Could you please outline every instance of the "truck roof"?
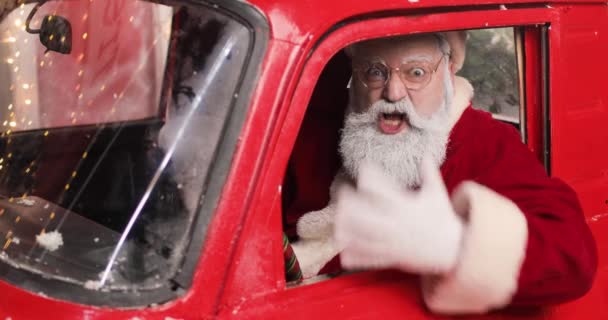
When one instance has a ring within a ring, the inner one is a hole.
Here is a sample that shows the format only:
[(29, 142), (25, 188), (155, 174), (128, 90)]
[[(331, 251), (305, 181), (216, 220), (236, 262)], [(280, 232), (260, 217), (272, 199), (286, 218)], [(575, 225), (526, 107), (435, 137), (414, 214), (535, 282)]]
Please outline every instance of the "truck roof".
[(555, 0), (550, 3), (545, 1), (533, 0), (476, 1), (470, 0), (379, 0), (375, 1), (325, 0), (288, 1), (266, 0), (249, 0), (248, 3), (260, 10), (268, 20), (273, 39), (286, 41), (295, 44), (302, 44), (340, 24), (366, 17), (397, 14), (401, 12), (405, 15), (413, 15), (454, 10), (484, 10), (500, 8), (506, 10), (522, 8), (549, 6), (557, 6), (571, 4), (605, 3), (605, 1), (593, 0)]

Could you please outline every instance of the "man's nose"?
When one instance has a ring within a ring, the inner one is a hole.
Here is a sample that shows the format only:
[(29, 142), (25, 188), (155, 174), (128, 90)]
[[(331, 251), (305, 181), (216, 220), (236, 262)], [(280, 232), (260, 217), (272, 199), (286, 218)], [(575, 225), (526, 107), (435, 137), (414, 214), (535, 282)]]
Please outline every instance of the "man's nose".
[(399, 101), (404, 98), (408, 95), (407, 89), (402, 81), (399, 76), (394, 73), (393, 72), (387, 82), (383, 92), (383, 96), (386, 100), (391, 102), (395, 102)]

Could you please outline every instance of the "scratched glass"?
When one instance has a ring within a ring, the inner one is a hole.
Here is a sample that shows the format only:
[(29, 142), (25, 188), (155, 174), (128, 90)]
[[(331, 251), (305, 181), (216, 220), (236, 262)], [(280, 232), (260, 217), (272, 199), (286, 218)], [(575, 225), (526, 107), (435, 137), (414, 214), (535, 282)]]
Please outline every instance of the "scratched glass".
[[(97, 305), (134, 306), (166, 301), (187, 290), (189, 275), (183, 267), (194, 221), (207, 221), (212, 211), (214, 198), (205, 194), (209, 185), (223, 174), (210, 169), (214, 161), (220, 161), (217, 150), (237, 98), (236, 94), (251, 48), (250, 30), (217, 6), (205, 5), (202, 1), (185, 5), (174, 5), (132, 0), (93, 1), (86, 0), (56, 1), (20, 6), (16, 0), (0, 6), (0, 238), (0, 278), (31, 291), (43, 293), (56, 298)], [(204, 238), (205, 226), (197, 227), (198, 237)]]

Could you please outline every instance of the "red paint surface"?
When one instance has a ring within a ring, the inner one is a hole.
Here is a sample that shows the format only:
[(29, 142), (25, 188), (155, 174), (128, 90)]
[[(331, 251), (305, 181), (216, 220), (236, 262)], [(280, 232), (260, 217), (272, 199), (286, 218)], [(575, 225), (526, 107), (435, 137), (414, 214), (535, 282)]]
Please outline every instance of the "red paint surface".
[[(282, 1), (260, 0), (253, 3), (267, 18), (271, 27), (271, 37), (235, 155), (230, 173), (208, 233), (191, 289), (177, 301), (159, 307), (130, 310), (115, 310), (78, 305), (29, 293), (0, 281), (0, 318), (25, 319), (55, 318), (60, 319), (138, 319), (265, 318), (375, 318), (446, 319), (428, 314), (422, 306), (415, 277), (393, 272), (370, 272), (345, 276), (311, 285), (287, 289), (282, 275), (280, 192), (284, 172), (316, 81), (329, 58), (347, 44), (368, 38), (414, 32), (504, 26), (550, 24), (550, 72), (551, 158), (552, 174), (562, 178), (574, 186), (578, 193), (597, 241), (600, 255), (600, 268), (592, 291), (579, 300), (559, 306), (540, 309), (510, 310), (473, 319), (608, 319), (608, 217), (603, 217), (608, 211), (608, 153), (605, 149), (608, 133), (605, 127), (608, 122), (608, 93), (602, 78), (608, 71), (605, 56), (608, 51), (608, 6), (601, 2), (575, 1), (562, 5), (507, 6), (509, 10), (500, 10), (497, 5), (524, 1), (504, 1), (490, 6), (478, 7), (479, 2), (448, 0), (410, 2), (402, 0), (356, 1)], [(525, 79), (533, 88), (527, 91), (530, 148), (537, 153), (542, 142), (540, 123), (541, 92), (537, 51), (527, 49), (529, 68)], [(330, 32), (330, 28), (344, 21), (348, 23)], [(527, 46), (536, 38), (532, 36), (526, 39)]]
[(543, 110), (542, 77), (537, 76), (543, 71), (541, 59), (541, 26), (527, 26), (524, 32), (524, 44), (525, 56), (524, 60), (525, 80), (525, 97), (524, 97), (526, 112), (525, 110), (526, 136), (526, 142), (531, 151), (536, 155), (538, 160), (543, 162), (543, 132), (544, 128), (543, 121)]

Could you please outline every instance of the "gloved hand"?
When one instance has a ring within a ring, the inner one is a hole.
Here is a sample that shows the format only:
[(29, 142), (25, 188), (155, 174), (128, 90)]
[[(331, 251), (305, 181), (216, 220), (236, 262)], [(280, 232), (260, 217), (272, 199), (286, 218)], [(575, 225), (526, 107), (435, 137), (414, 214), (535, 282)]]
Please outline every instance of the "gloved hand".
[(396, 268), (406, 272), (429, 274), (446, 273), (455, 267), (459, 253), (463, 235), (463, 221), (456, 215), (439, 171), (428, 158), (424, 158), (420, 169), (422, 184), (420, 190), (409, 190), (401, 186), (377, 167), (371, 164), (366, 164), (361, 167), (356, 189), (349, 185), (341, 186), (336, 199), (335, 238), (337, 248), (344, 248), (341, 254), (342, 267), (349, 269), (359, 269)]

